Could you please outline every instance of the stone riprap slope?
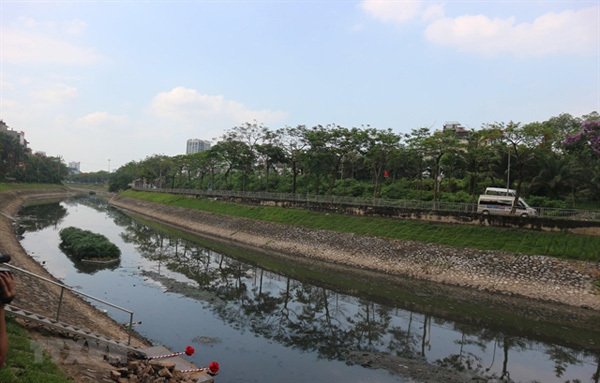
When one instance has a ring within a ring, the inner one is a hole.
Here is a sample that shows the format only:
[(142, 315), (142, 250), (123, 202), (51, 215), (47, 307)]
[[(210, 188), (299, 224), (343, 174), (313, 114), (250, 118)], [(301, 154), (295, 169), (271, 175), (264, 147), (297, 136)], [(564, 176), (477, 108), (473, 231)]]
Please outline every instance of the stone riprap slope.
[(270, 253), (279, 253), (327, 262), (394, 275), (407, 276), (420, 279), (483, 290), (600, 310), (599, 288), (593, 283), (600, 277), (600, 265), (592, 262), (569, 261), (543, 256), (518, 255), (495, 251), (484, 251), (411, 241), (393, 240), (325, 230), (318, 230), (216, 214), (159, 204), (132, 198), (116, 196), (109, 202), (115, 206), (197, 235), (210, 237), (226, 243), (234, 243)]

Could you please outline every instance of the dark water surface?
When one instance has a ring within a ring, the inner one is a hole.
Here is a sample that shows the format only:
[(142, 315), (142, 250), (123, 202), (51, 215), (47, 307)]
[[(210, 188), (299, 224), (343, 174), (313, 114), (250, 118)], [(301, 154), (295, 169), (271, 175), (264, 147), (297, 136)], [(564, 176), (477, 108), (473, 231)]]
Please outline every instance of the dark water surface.
[[(408, 360), (421, 364), (471, 370), (484, 377), (508, 377), (516, 382), (598, 382), (600, 330), (589, 325), (554, 324), (534, 315), (523, 318), (509, 314), (503, 315), (444, 299), (430, 298), (430, 292), (420, 290), (416, 281), (412, 297), (407, 297), (405, 288), (376, 284), (365, 288), (364, 283), (319, 269), (305, 270), (298, 267), (277, 265), (255, 255), (186, 239), (151, 228), (96, 199), (84, 199), (22, 208), (19, 231), (23, 248), (66, 284), (135, 312), (133, 321), (142, 321), (135, 330), (174, 351), (183, 351), (189, 344), (196, 349), (195, 355), (187, 358), (201, 367), (216, 359), (222, 366), (217, 382), (407, 382), (411, 380), (382, 369), (363, 367), (364, 360), (352, 356), (387, 355), (388, 368), (398, 370), (415, 368)], [(73, 263), (59, 248), (59, 229), (74, 226), (105, 235), (122, 250), (121, 263), (101, 267)], [(126, 323), (129, 317), (112, 309), (106, 308), (117, 321)], [(327, 276), (319, 281), (319, 273)]]

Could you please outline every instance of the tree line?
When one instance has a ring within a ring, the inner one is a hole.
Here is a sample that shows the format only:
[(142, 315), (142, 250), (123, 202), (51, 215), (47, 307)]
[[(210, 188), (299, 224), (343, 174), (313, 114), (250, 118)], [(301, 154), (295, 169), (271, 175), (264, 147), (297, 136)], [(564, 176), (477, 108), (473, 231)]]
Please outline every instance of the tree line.
[(594, 112), (580, 117), (562, 114), (542, 122), (523, 124), (516, 122), (484, 124), (480, 129), (433, 131), (429, 128), (417, 128), (406, 134), (398, 134), (389, 129), (378, 129), (368, 126), (348, 128), (334, 124), (309, 127), (302, 125), (273, 130), (259, 123), (247, 123), (231, 128), (208, 151), (187, 155), (152, 155), (143, 160), (129, 162), (108, 176), (111, 191), (127, 189), (132, 182), (144, 187), (230, 190), (341, 195), (371, 198), (411, 199), (441, 201), (473, 202), (486, 186), (505, 186), (509, 177), (509, 186), (531, 199), (538, 206), (569, 207), (600, 200), (600, 114)]
[(12, 181), (38, 183), (47, 183), (60, 184), (69, 172), (67, 167), (62, 161), (61, 157), (50, 157), (38, 153), (34, 154), (24, 146), (20, 144), (18, 140), (4, 133), (0, 132), (0, 182)]

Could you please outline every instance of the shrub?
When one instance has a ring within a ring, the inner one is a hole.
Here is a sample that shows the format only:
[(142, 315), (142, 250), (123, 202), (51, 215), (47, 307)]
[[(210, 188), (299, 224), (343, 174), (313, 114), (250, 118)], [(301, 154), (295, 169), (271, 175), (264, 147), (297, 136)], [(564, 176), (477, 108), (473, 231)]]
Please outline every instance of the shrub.
[(529, 205), (537, 207), (556, 208), (568, 208), (570, 207), (568, 202), (564, 201), (549, 199), (551, 198), (540, 196), (530, 196), (525, 199)]
[(442, 201), (461, 203), (470, 203), (471, 201), (471, 195), (463, 191), (459, 191), (455, 193), (442, 193), (441, 198)]

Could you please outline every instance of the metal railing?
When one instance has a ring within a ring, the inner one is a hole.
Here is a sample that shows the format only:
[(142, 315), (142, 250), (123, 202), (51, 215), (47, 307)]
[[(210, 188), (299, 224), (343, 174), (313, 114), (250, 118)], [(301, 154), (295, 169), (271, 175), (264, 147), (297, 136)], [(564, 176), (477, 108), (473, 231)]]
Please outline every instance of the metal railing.
[[(427, 201), (396, 199), (349, 197), (347, 196), (276, 193), (231, 191), (225, 190), (208, 190), (134, 187), (132, 187), (134, 190), (209, 197), (250, 198), (264, 200), (305, 203), (327, 203), (351, 206), (376, 207), (387, 207), (428, 211), (437, 211), (471, 213), (477, 213), (477, 204), (438, 201), (436, 207), (434, 201)], [(600, 221), (600, 211), (572, 209), (548, 208), (534, 208), (537, 213), (537, 217), (557, 219), (585, 221)]]
[(56, 282), (41, 276), (7, 263), (3, 263), (3, 267), (6, 266), (18, 271), (46, 282), (60, 287), (61, 291), (55, 319), (58, 323), (60, 317), (60, 313), (62, 305), (64, 294), (65, 289), (79, 295), (93, 300), (103, 304), (114, 308), (129, 314), (130, 322), (129, 320), (128, 340), (127, 345), (131, 344), (132, 331), (133, 327), (133, 312), (131, 311), (111, 303), (76, 290), (63, 284)]

